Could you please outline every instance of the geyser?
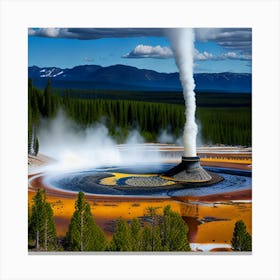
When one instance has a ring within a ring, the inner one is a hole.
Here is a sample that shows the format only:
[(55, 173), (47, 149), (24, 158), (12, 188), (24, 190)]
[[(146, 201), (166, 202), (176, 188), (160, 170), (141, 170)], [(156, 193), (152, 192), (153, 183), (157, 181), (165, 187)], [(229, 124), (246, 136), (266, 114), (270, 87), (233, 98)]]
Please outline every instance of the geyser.
[(211, 175), (200, 166), (200, 162), (199, 157), (185, 157), (183, 156), (180, 164), (174, 167), (165, 173), (164, 175), (170, 177), (179, 182), (196, 183), (207, 182), (211, 180), (212, 179)]
[(164, 174), (176, 180), (183, 182), (205, 182), (210, 181), (212, 177), (201, 167), (199, 157), (197, 157), (196, 148), (197, 125), (195, 121), (195, 115), (196, 105), (194, 87), (195, 89), (195, 84), (193, 76), (193, 65), (194, 43), (195, 38), (193, 28), (188, 28), (182, 29), (174, 29), (169, 31), (168, 36), (171, 42), (172, 47), (176, 63), (179, 70), (180, 81), (181, 81), (186, 108), (185, 113), (186, 119), (183, 136), (184, 144), (184, 155), (182, 158), (182, 162), (177, 166)]

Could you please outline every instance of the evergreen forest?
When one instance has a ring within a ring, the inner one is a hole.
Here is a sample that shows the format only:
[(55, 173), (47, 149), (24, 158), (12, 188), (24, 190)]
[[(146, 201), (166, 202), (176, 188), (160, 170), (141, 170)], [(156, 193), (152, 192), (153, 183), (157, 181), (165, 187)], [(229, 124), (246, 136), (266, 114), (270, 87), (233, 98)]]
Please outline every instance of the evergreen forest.
[[(94, 122), (102, 121), (108, 128), (111, 136), (115, 138), (119, 143), (123, 142), (131, 129), (136, 128), (141, 134), (147, 142), (156, 142), (161, 130), (166, 130), (175, 137), (179, 137), (182, 134), (185, 122), (185, 108), (182, 93), (174, 92), (176, 93), (127, 92), (71, 90), (68, 89), (62, 90), (53, 89), (49, 78), (43, 91), (33, 86), (32, 79), (28, 79), (28, 154), (35, 155), (39, 152), (40, 146), (38, 135), (38, 130), (40, 126), (40, 120), (43, 118), (54, 118), (60, 107), (74, 121), (83, 127), (91, 126)], [(197, 93), (197, 103), (196, 118), (199, 125), (201, 136), (206, 144), (217, 144), (251, 146), (251, 96), (246, 94)]]

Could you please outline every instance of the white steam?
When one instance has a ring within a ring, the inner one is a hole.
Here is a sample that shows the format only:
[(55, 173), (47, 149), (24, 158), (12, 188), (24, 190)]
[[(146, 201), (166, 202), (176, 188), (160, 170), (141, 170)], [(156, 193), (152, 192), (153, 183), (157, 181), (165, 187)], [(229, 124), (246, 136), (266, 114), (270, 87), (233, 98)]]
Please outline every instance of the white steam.
[[(161, 130), (157, 138), (157, 142), (163, 144), (173, 144), (177, 146), (182, 146), (184, 145), (183, 134), (179, 135), (180, 136), (176, 137), (167, 130)], [(196, 146), (199, 147), (206, 145), (212, 145), (214, 144), (210, 141), (203, 138), (201, 132), (201, 127), (198, 121), (196, 120), (197, 125), (198, 129), (196, 140)]]
[(172, 144), (176, 142), (176, 140), (173, 134), (170, 133), (166, 130), (161, 130), (157, 138), (157, 141), (160, 143), (168, 144)]
[(127, 165), (139, 162), (159, 162), (162, 160), (159, 149), (153, 148), (152, 153), (148, 145), (143, 145), (144, 139), (136, 129), (130, 132), (124, 145), (118, 145), (115, 141), (109, 134), (107, 127), (101, 123), (96, 123), (85, 129), (83, 129), (67, 117), (65, 113), (60, 110), (55, 118), (50, 120), (43, 120), (39, 130), (38, 135), (40, 146), (40, 153), (44, 154), (55, 159), (57, 161), (47, 167), (47, 171), (52, 171), (73, 170), (112, 165)]
[(128, 145), (132, 145), (132, 146), (136, 144), (141, 144), (145, 143), (145, 140), (144, 139), (138, 131), (134, 129), (135, 130), (130, 131), (128, 135), (125, 143)]
[(175, 137), (175, 135), (171, 133), (170, 134), (170, 129), (165, 129), (161, 130), (157, 138), (157, 142), (163, 144), (174, 144), (178, 146), (183, 146), (183, 135), (178, 136), (180, 137)]
[(193, 75), (193, 71), (194, 41), (194, 31), (190, 28), (185, 29), (174, 29), (169, 31), (168, 34), (172, 47), (177, 65), (179, 69), (180, 78), (183, 89), (183, 92), (185, 101), (186, 109), (185, 113), (186, 117), (186, 121), (184, 129), (184, 156), (191, 157), (196, 157), (196, 144), (197, 126), (195, 120), (195, 113), (196, 107), (194, 90), (195, 86)]

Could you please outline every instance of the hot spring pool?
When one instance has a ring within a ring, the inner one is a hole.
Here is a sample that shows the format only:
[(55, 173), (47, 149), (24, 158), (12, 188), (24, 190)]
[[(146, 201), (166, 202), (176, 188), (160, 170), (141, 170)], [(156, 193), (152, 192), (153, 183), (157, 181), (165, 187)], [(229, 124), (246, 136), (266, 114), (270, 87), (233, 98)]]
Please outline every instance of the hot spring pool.
[[(138, 164), (126, 166), (109, 166), (96, 168), (88, 170), (83, 170), (72, 172), (68, 172), (52, 174), (44, 174), (43, 182), (49, 187), (65, 192), (77, 192), (81, 191), (89, 195), (122, 196), (168, 197), (175, 196), (201, 196), (248, 189), (252, 187), (251, 171), (237, 170), (236, 169), (204, 167), (206, 170), (219, 175), (225, 179), (221, 182), (208, 186), (198, 187), (168, 184), (168, 181), (165, 182), (159, 175), (174, 167), (177, 164), (167, 164), (159, 163), (152, 164)], [(101, 182), (105, 178), (113, 178), (115, 183), (108, 185)], [(137, 184), (130, 184), (132, 177)], [(152, 186), (150, 182), (152, 177)], [(114, 178), (118, 175), (117, 179)]]

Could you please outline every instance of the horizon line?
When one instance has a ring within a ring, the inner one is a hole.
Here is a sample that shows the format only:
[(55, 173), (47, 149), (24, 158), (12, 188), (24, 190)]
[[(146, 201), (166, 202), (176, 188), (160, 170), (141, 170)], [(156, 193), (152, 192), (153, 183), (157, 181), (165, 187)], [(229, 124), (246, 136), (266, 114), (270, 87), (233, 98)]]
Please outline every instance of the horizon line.
[[(48, 66), (28, 65), (28, 69), (30, 67), (47, 68), (51, 68), (68, 69), (72, 69), (76, 67), (83, 66), (98, 66), (102, 68), (106, 68), (114, 66), (123, 66), (133, 68), (135, 68), (139, 70), (144, 70), (153, 71), (157, 73), (172, 74), (179, 74), (179, 71), (175, 72), (159, 72), (155, 70), (151, 69), (143, 68), (139, 68), (134, 66), (123, 64), (115, 64), (107, 66), (103, 66), (98, 64), (80, 64), (72, 67), (68, 67), (52, 66)], [(252, 72), (243, 72), (227, 71), (223, 71), (221, 72), (194, 72), (194, 74), (219, 74), (226, 73), (243, 74), (248, 74), (252, 75)]]

